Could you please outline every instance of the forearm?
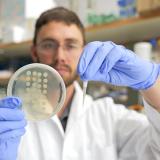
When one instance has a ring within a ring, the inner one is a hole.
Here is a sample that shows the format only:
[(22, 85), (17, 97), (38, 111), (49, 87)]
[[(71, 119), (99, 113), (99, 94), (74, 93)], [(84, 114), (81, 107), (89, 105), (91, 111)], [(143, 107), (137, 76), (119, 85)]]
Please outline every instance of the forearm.
[(160, 77), (159, 77), (153, 86), (146, 90), (141, 91), (141, 93), (146, 101), (158, 111), (160, 112)]

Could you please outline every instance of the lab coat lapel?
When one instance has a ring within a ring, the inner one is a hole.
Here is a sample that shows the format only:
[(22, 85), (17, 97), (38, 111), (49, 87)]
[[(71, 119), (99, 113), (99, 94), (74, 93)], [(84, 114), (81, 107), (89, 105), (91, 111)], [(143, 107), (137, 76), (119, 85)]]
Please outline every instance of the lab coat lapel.
[(51, 118), (54, 123), (56, 124), (59, 129), (59, 130), (61, 134), (63, 138), (64, 136), (64, 130), (60, 121), (57, 115), (56, 115)]
[[(68, 120), (67, 124), (66, 133), (67, 134), (70, 130), (74, 124), (83, 114), (89, 106), (87, 102), (87, 107), (85, 104), (83, 107), (83, 93), (81, 88), (77, 82), (74, 82), (75, 89), (75, 93), (71, 104), (71, 107)], [(87, 99), (88, 98), (84, 99), (87, 100)]]

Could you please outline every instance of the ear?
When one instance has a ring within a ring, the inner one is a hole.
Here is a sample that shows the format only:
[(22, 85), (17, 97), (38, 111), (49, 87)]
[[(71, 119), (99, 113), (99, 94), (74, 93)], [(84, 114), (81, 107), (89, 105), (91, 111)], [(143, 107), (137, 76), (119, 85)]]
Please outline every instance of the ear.
[(37, 62), (38, 58), (37, 51), (36, 52), (36, 48), (33, 44), (30, 49), (31, 51), (31, 55), (33, 62)]

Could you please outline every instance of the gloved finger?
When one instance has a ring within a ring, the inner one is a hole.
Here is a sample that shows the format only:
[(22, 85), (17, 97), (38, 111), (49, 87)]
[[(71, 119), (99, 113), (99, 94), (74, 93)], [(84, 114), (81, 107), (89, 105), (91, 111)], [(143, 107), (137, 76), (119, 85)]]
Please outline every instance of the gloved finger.
[(112, 84), (117, 85), (118, 85), (117, 82), (117, 76), (119, 78), (119, 82), (121, 80), (118, 74), (118, 72), (116, 72), (112, 70), (109, 72), (104, 76), (104, 73), (98, 72), (94, 75), (93, 79), (90, 80), (98, 81), (102, 81), (106, 83), (110, 84), (114, 85)]
[(19, 108), (20, 107), (22, 103), (20, 99), (21, 98), (15, 97), (7, 97), (0, 100), (0, 108), (12, 108), (10, 109)]
[[(119, 86), (119, 84), (122, 84), (123, 86), (127, 86), (126, 85), (123, 79), (121, 79), (121, 73), (119, 72), (117, 72), (113, 70), (110, 71), (110, 73), (109, 71), (105, 77), (104, 81), (110, 84), (114, 85)], [(117, 80), (118, 78), (118, 82), (117, 84)]]
[[(106, 57), (100, 68), (100, 72), (102, 73), (106, 73), (106, 74), (118, 63), (116, 62), (124, 61), (123, 57), (124, 57), (125, 51), (124, 47), (123, 47), (119, 45), (114, 44), (115, 47), (113, 48), (112, 49), (106, 56)], [(126, 62), (122, 62), (124, 63)], [(122, 64), (124, 65), (126, 64)]]
[(17, 150), (20, 143), (20, 141), (21, 137), (15, 137), (17, 138), (12, 138), (2, 143), (1, 142), (0, 149), (0, 160), (16, 160), (17, 158)]
[(16, 120), (14, 121), (18, 120), (16, 121), (24, 119), (24, 115), (25, 116), (23, 111), (19, 109), (14, 109), (4, 108), (0, 108), (0, 121), (10, 121), (14, 120), (12, 121)]
[(5, 132), (0, 134), (0, 141), (3, 142), (4, 142), (12, 138), (15, 138), (23, 136), (25, 132), (25, 128), (22, 128), (18, 129)]
[(16, 129), (24, 128), (25, 127), (27, 123), (26, 120), (23, 120), (19, 121), (0, 121), (0, 134), (4, 132), (5, 132)]
[(106, 56), (112, 51), (115, 46), (114, 47), (113, 42), (107, 41), (109, 42), (102, 43), (104, 44), (100, 46), (102, 47), (99, 47), (95, 53), (94, 57), (92, 59), (87, 67), (87, 68), (83, 76), (89, 80), (91, 80), (94, 76), (98, 70), (99, 70), (103, 63), (106, 58)]
[(97, 50), (103, 43), (99, 41), (94, 41), (96, 42), (91, 42), (86, 45), (83, 51), (79, 60), (79, 62), (77, 68), (77, 72), (80, 76), (83, 75), (86, 70), (87, 67), (90, 62), (94, 56), (94, 55)]

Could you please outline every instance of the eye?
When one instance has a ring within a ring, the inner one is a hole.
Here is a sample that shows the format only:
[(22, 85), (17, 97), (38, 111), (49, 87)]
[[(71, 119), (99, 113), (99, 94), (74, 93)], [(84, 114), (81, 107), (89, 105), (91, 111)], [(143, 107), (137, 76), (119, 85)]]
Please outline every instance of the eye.
[(75, 44), (67, 44), (66, 47), (69, 51), (70, 50), (78, 48), (79, 47)]
[(51, 43), (44, 43), (43, 45), (42, 43), (42, 48), (46, 49), (50, 49), (55, 48), (55, 45)]

